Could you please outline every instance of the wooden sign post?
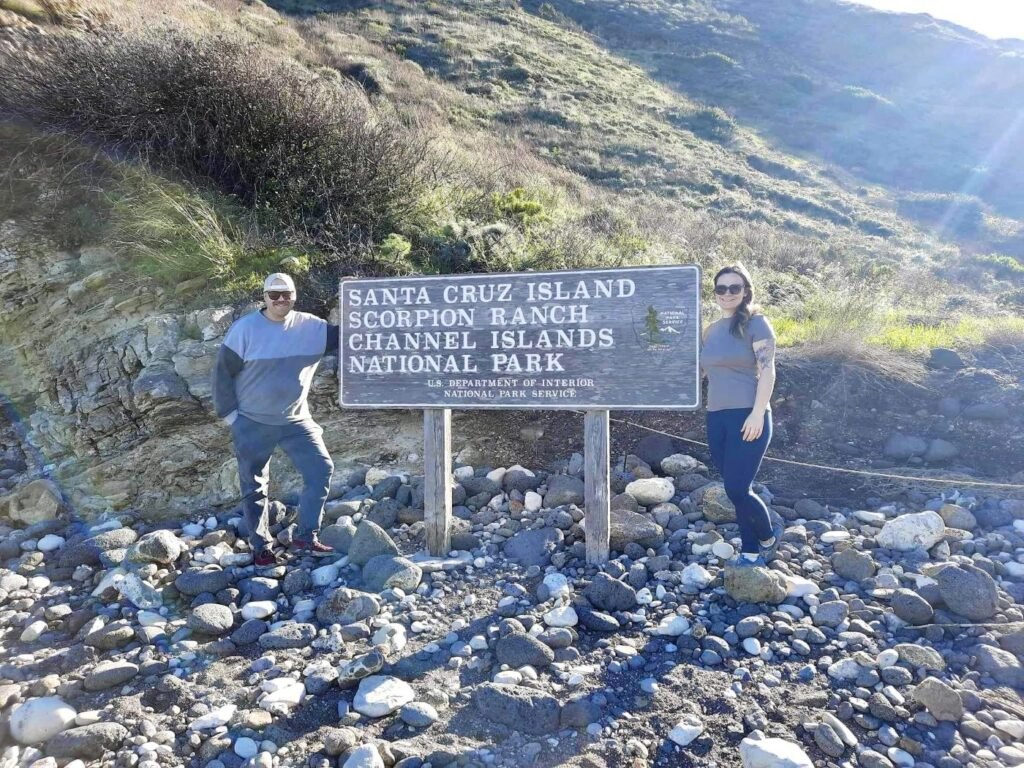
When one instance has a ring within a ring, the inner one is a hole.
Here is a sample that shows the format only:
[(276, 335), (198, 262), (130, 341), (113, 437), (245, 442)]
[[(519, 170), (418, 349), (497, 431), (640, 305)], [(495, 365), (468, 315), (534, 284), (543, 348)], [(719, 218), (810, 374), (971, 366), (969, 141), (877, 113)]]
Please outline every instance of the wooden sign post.
[(429, 408), (424, 410), (424, 503), (427, 551), (433, 556), (445, 556), (450, 549), (450, 533), (452, 512), (451, 461), (451, 409)]
[(600, 565), (608, 560), (610, 551), (610, 450), (609, 410), (588, 410), (585, 415), (584, 430), (585, 515), (584, 522), (586, 538), (586, 559), (589, 564)]
[(427, 550), (437, 557), (449, 552), (451, 521), (451, 409), (585, 409), (585, 524), (588, 563), (606, 562), (610, 548), (609, 409), (690, 410), (699, 407), (700, 268), (692, 264), (579, 271), (452, 275), (378, 279), (344, 279), (340, 286), (339, 400), (343, 408), (415, 408), (424, 410), (424, 500)]

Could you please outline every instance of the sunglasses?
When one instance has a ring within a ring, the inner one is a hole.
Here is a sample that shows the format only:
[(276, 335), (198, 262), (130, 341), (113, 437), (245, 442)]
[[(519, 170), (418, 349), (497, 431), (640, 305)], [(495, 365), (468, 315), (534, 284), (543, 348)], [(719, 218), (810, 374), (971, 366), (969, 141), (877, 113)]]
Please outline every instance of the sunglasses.
[(266, 295), (270, 300), (275, 301), (282, 299), (288, 300), (292, 298), (292, 291), (267, 291)]
[(716, 285), (714, 290), (717, 295), (722, 296), (727, 294), (736, 295), (740, 294), (745, 287), (741, 284), (732, 284), (728, 285)]

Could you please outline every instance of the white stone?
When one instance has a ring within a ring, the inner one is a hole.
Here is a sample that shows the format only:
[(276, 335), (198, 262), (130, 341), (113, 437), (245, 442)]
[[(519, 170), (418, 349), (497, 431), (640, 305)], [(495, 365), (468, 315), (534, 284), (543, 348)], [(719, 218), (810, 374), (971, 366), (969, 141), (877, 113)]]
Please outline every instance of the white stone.
[(380, 675), (374, 675), (363, 679), (360, 683), (354, 701), (354, 709), (367, 717), (378, 718), (389, 714), (415, 699), (415, 694), (412, 688), (405, 682), (395, 677)]
[(548, 626), (555, 627), (572, 627), (577, 625), (578, 621), (578, 616), (575, 610), (572, 606), (562, 606), (551, 609), (543, 615), (543, 620)]
[(237, 739), (233, 747), (235, 754), (244, 759), (255, 757), (259, 750), (257, 743), (251, 738), (242, 736)]
[(486, 638), (482, 635), (475, 635), (470, 639), (469, 644), (472, 649), (478, 651), (487, 649), (488, 645)]
[(486, 474), (486, 478), (500, 485), (502, 482), (504, 477), (508, 470), (502, 466), (491, 471)]
[(471, 466), (463, 466), (456, 468), (453, 472), (453, 476), (458, 483), (473, 477), (475, 472), (474, 468)]
[(167, 621), (165, 617), (156, 612), (145, 610), (137, 612), (136, 619), (139, 624), (144, 627), (161, 627), (165, 626)]
[(205, 529), (201, 523), (190, 523), (182, 526), (182, 535), (189, 538), (199, 538), (203, 536), (205, 532)]
[(496, 683), (515, 685), (517, 685), (522, 682), (523, 676), (519, 671), (513, 670), (508, 670), (506, 671), (501, 671), (495, 674), (493, 680)]
[(680, 746), (684, 747), (688, 745), (701, 735), (704, 729), (703, 723), (698, 716), (691, 714), (685, 714), (671, 730), (668, 735), (669, 739)]
[(886, 522), (876, 537), (879, 546), (899, 551), (909, 551), (919, 548), (929, 549), (943, 539), (945, 532), (945, 524), (942, 518), (937, 512), (929, 510), (917, 513), (907, 513)]
[(787, 593), (789, 597), (804, 597), (810, 595), (814, 595), (820, 592), (820, 587), (814, 582), (801, 576), (786, 575), (784, 577), (787, 584)]
[(18, 590), (23, 589), (28, 585), (28, 579), (20, 574), (12, 573), (8, 573), (0, 578), (0, 589), (8, 592), (12, 592)]
[(885, 523), (886, 519), (886, 515), (881, 512), (876, 512), (864, 510), (854, 511), (854, 516), (861, 522), (871, 525), (881, 525)]
[(570, 596), (570, 588), (568, 580), (563, 574), (555, 572), (547, 574), (544, 578), (543, 583), (548, 591), (549, 599), (556, 599)]
[(231, 704), (227, 704), (212, 711), (196, 719), (189, 725), (189, 729), (194, 731), (214, 729), (227, 724), (233, 717), (237, 709), (235, 705)]
[(407, 644), (407, 636), (405, 627), (401, 624), (395, 623), (389, 623), (377, 630), (372, 637), (372, 642), (374, 646), (387, 646), (387, 654), (399, 652), (404, 649)]
[(727, 560), (735, 555), (735, 549), (733, 545), (727, 541), (722, 540), (714, 543), (711, 548), (712, 555), (720, 559)]
[(883, 669), (891, 667), (898, 663), (899, 659), (899, 653), (893, 649), (886, 649), (879, 653), (876, 658), (876, 663), (879, 668)]
[(636, 600), (639, 605), (644, 606), (649, 605), (654, 602), (654, 597), (649, 588), (644, 587), (636, 592)]
[(29, 578), (27, 587), (32, 591), (42, 592), (49, 588), (51, 581), (46, 575), (36, 575)]
[(29, 643), (34, 642), (48, 629), (47, 623), (42, 620), (38, 620), (31, 623), (25, 628), (20, 636), (21, 642)]
[(887, 751), (888, 758), (901, 768), (913, 768), (916, 762), (914, 756), (904, 750), (894, 747), (890, 747)]
[(376, 747), (372, 744), (364, 744), (350, 751), (347, 760), (342, 764), (342, 768), (385, 768), (385, 764)]
[(543, 502), (543, 497), (535, 491), (526, 491), (524, 498), (524, 506), (525, 510), (532, 513), (540, 510)]
[(852, 658), (844, 658), (828, 666), (827, 673), (830, 678), (841, 680), (854, 680), (859, 676), (861, 667), (856, 660)]
[(288, 683), (270, 692), (260, 700), (259, 705), (262, 708), (268, 710), (276, 706), (296, 706), (304, 701), (305, 695), (305, 687), (303, 683), (286, 678)]
[(744, 649), (748, 654), (756, 656), (760, 654), (762, 649), (760, 641), (757, 638), (749, 637), (744, 639), (742, 644)]
[(833, 544), (850, 539), (850, 533), (847, 531), (836, 530), (838, 531), (828, 531), (822, 534), (819, 539), (822, 543), (829, 544)]
[(1003, 564), (1008, 576), (1013, 579), (1018, 580), (1024, 580), (1024, 563), (1020, 563), (1013, 561), (1009, 561)]
[(59, 697), (42, 697), (29, 700), (14, 707), (11, 713), (9, 723), (10, 734), (18, 743), (26, 745), (44, 742), (72, 726), (76, 717), (76, 711)]
[(668, 478), (656, 477), (654, 478), (643, 478), (632, 481), (626, 487), (625, 492), (631, 496), (642, 506), (651, 506), (669, 501), (675, 494), (675, 487), (673, 481)]
[(53, 534), (47, 534), (37, 541), (37, 549), (42, 552), (49, 552), (54, 551), (60, 548), (64, 545), (65, 541), (63, 537)]
[(704, 567), (697, 563), (691, 563), (684, 568), (680, 574), (681, 584), (691, 589), (700, 590), (704, 589), (715, 579)]
[(670, 615), (665, 617), (660, 621), (659, 625), (651, 630), (651, 634), (662, 636), (666, 636), (677, 637), (684, 634), (690, 630), (690, 621), (685, 617), (677, 615)]
[(310, 574), (313, 585), (318, 586), (325, 586), (329, 585), (339, 577), (340, 570), (337, 565), (333, 563), (316, 568)]
[(1005, 733), (1019, 741), (1024, 740), (1024, 720), (1016, 719), (995, 720), (995, 728)]
[(261, 601), (252, 601), (243, 606), (241, 610), (242, 618), (246, 620), (259, 619), (263, 619), (273, 615), (278, 609), (277, 605), (274, 601), (266, 600)]
[(752, 736), (742, 740), (739, 749), (743, 768), (814, 768), (814, 764), (801, 747), (795, 743), (777, 738), (763, 738), (756, 741)]
[[(373, 467), (367, 470), (364, 482), (366, 486), (372, 488), (384, 480), (391, 476), (391, 473), (381, 468)], [(458, 476), (458, 470), (456, 470), (456, 476)]]

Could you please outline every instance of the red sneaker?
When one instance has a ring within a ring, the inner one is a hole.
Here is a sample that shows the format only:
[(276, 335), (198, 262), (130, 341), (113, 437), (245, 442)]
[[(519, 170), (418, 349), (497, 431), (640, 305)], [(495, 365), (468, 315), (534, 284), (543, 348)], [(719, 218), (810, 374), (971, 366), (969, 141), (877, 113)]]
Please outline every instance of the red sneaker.
[(257, 553), (254, 559), (254, 564), (258, 567), (268, 567), (278, 564), (277, 557), (271, 549), (265, 549)]
[(296, 538), (292, 539), (292, 545), (299, 550), (307, 551), (314, 556), (326, 556), (336, 554), (335, 549), (328, 545), (324, 544), (314, 535), (310, 540)]

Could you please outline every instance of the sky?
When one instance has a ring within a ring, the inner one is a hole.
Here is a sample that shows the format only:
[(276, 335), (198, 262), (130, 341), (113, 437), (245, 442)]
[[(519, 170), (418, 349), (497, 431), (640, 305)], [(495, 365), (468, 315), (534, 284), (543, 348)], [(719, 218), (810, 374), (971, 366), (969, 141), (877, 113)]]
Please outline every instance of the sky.
[(911, 13), (924, 12), (941, 19), (948, 20), (994, 38), (1014, 37), (1024, 39), (1024, 0), (852, 0), (858, 3), (879, 9)]

